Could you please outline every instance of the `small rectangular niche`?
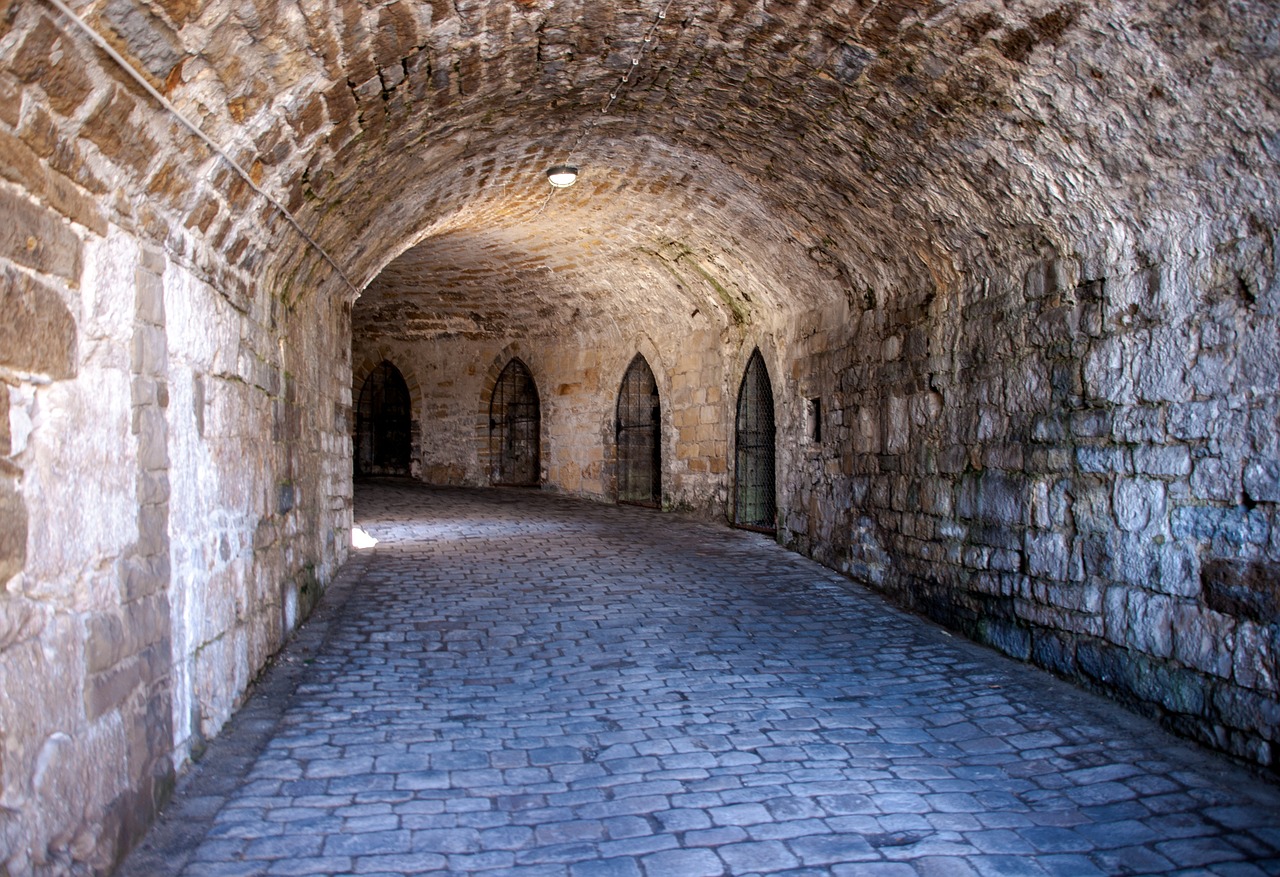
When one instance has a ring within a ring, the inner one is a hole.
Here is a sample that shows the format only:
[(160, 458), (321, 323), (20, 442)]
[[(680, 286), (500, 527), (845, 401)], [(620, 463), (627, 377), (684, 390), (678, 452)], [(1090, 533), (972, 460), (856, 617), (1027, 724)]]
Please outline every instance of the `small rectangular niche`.
[(805, 430), (807, 439), (812, 443), (819, 443), (822, 439), (822, 407), (820, 397), (806, 399), (805, 406)]

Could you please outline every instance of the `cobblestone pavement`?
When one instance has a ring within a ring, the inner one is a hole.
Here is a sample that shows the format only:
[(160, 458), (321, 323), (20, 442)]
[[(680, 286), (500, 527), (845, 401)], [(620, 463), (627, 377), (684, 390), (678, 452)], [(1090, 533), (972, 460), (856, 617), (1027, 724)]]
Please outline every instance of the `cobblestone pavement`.
[(557, 877), (694, 877), (698, 875), (903, 875), (1280, 874), (1280, 788), (1024, 665), (953, 637), (760, 536), (645, 510), (572, 501), (533, 492), (439, 490), (382, 482), (357, 488), (357, 521), (382, 542), (357, 556), (247, 705), (182, 784), (173, 805), (122, 871), (127, 875), (494, 874)]

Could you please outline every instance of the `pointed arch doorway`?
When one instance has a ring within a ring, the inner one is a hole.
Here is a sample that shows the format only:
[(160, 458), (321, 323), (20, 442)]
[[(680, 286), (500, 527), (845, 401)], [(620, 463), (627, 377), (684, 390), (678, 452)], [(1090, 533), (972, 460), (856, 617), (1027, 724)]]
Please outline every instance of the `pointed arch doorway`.
[(773, 533), (776, 529), (776, 499), (775, 470), (776, 438), (773, 395), (769, 375), (760, 352), (757, 348), (749, 360), (738, 394), (735, 433), (734, 524), (739, 527)]
[(538, 486), (541, 480), (540, 461), (540, 404), (537, 389), (528, 367), (519, 358), (512, 358), (497, 379), (491, 399), (489, 420), (490, 436), (491, 484), (504, 486)]
[(367, 376), (361, 390), (357, 407), (354, 455), (354, 468), (356, 476), (387, 475), (409, 475), (411, 454), (411, 404), (409, 390), (403, 375), (391, 362), (384, 360)]
[(617, 400), (616, 419), (617, 501), (657, 508), (661, 506), (661, 480), (660, 401), (656, 380), (648, 363), (642, 354), (637, 354), (625, 373)]

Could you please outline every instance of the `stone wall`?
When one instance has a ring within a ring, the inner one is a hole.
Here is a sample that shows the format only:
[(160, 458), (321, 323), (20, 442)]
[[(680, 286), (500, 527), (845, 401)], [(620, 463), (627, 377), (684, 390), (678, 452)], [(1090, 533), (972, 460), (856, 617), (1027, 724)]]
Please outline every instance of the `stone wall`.
[[(682, 336), (644, 332), (635, 326), (631, 333), (565, 336), (548, 333), (512, 342), (464, 340), (402, 341), (356, 337), (352, 356), (358, 364), (352, 394), (357, 397), (362, 379), (379, 362), (387, 359), (421, 387), (421, 404), (414, 398), (414, 431), (423, 437), (413, 464), (423, 480), (430, 484), (482, 486), (490, 485), (489, 406), (498, 376), (512, 357), (519, 357), (530, 369), (538, 389), (541, 408), (541, 458), (543, 487), (568, 494), (609, 501), (615, 499), (615, 422), (617, 397), (625, 371), (637, 352), (644, 354), (657, 379), (662, 408), (663, 507), (723, 516), (726, 506), (725, 471), (737, 384), (716, 333), (705, 329)], [(742, 367), (752, 348), (745, 338), (737, 346), (745, 345)]]
[[(226, 167), (74, 33), (33, 4), (12, 5), (0, 26), (0, 348), (0, 863), (0, 874), (104, 873), (140, 836), (171, 789), (176, 771), (221, 727), (271, 653), (301, 619), (345, 554), (350, 524), (349, 305), (329, 288), (299, 241), (249, 188), (230, 186)], [(217, 198), (209, 223), (186, 222), (189, 206)], [(265, 242), (276, 240), (280, 272), (263, 270)]]
[[(967, 284), (869, 291), (860, 309), (812, 311), (784, 321), (768, 314), (667, 326), (636, 319), (628, 332), (551, 332), (515, 341), (463, 339), (418, 341), (356, 336), (356, 361), (386, 359), (418, 376), (423, 401), (413, 415), (422, 435), (421, 477), (430, 483), (487, 485), (488, 398), (501, 367), (516, 354), (530, 366), (542, 394), (544, 487), (609, 502), (613, 500), (613, 406), (622, 374), (637, 350), (650, 360), (663, 401), (664, 506), (726, 517), (732, 493), (734, 403), (748, 355), (759, 345), (774, 381), (781, 541), (985, 643), (1116, 696), (1189, 736), (1261, 764), (1275, 764), (1280, 730), (1280, 594), (1280, 526), (1276, 512), (1280, 369), (1280, 285), (1272, 233), (1258, 228), (1226, 240), (1202, 230), (1146, 255), (1119, 248), (1092, 257), (1024, 258), (1004, 274), (971, 279)], [(806, 406), (819, 401), (820, 439), (806, 431)]]
[(1027, 659), (1125, 700), (1185, 734), (1258, 763), (1276, 765), (1280, 740), (1280, 517), (1277, 513), (1280, 443), (1280, 285), (1274, 232), (1256, 226), (1230, 239), (1195, 234), (1143, 256), (1036, 260), (1010, 276), (975, 279), (965, 288), (896, 292), (891, 306), (871, 300), (844, 337), (824, 341), (800, 357), (801, 382), (819, 389), (829, 407), (821, 449), (813, 450), (810, 472), (783, 487), (783, 541), (1015, 657)]

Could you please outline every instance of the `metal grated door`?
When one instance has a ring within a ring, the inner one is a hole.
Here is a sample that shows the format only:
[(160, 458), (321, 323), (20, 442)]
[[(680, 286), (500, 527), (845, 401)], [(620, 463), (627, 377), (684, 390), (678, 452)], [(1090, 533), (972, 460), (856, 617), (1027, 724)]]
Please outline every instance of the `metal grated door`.
[(410, 470), (411, 420), (410, 398), (406, 382), (397, 368), (385, 360), (367, 376), (361, 391), (357, 408), (355, 446), (355, 474), (360, 475), (408, 475)]
[(490, 430), (491, 482), (498, 485), (523, 486), (537, 486), (540, 482), (540, 404), (535, 384), (527, 366), (518, 359), (512, 359), (502, 372), (495, 387), (490, 408)]
[(756, 349), (749, 362), (739, 391), (735, 429), (736, 458), (734, 501), (734, 521), (737, 526), (771, 532), (776, 529), (775, 464), (775, 430), (773, 397), (769, 377), (761, 353)]
[(617, 403), (616, 433), (618, 502), (657, 507), (661, 504), (660, 402), (656, 380), (643, 355), (637, 354), (624, 376)]

